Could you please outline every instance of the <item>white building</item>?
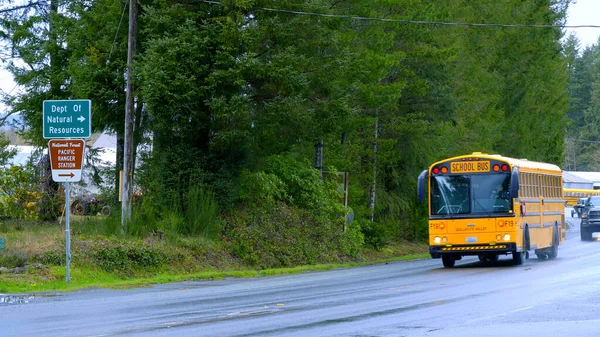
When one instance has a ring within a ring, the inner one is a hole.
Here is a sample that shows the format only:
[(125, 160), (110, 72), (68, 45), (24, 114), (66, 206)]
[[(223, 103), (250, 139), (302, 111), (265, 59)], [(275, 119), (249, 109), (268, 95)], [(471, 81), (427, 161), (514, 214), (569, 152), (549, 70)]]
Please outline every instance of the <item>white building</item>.
[(563, 188), (580, 189), (589, 189), (600, 188), (600, 172), (587, 172), (567, 171), (563, 171)]
[(600, 172), (590, 172), (568, 171), (563, 171), (563, 188), (584, 189), (600, 189)]

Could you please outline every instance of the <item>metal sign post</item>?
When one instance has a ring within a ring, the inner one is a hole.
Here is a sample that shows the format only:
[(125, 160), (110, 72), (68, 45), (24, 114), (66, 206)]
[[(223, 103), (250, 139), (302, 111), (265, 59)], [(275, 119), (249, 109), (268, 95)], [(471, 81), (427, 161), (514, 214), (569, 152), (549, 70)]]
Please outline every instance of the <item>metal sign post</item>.
[(51, 139), (48, 144), (53, 180), (57, 182), (64, 182), (65, 186), (66, 238), (66, 281), (70, 281), (70, 261), (71, 257), (70, 250), (70, 182), (76, 182), (81, 180), (85, 141), (80, 139)]
[(65, 231), (66, 237), (66, 282), (70, 281), (70, 262), (71, 258), (70, 249), (70, 183), (65, 181), (65, 197), (66, 227)]
[(70, 263), (71, 259), (70, 248), (70, 182), (77, 182), (81, 180), (85, 142), (82, 138), (89, 138), (91, 134), (91, 100), (45, 100), (42, 107), (43, 125), (43, 138), (52, 139), (48, 143), (52, 174), (52, 179), (56, 182), (65, 182), (66, 242), (66, 281), (70, 281)]

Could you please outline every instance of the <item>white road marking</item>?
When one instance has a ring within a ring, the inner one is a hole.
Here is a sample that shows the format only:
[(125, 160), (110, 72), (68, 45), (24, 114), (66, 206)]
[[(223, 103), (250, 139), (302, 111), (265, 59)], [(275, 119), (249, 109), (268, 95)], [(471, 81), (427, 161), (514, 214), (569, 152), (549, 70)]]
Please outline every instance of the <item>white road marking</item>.
[(494, 318), (508, 315), (514, 313), (531, 309), (534, 307), (532, 306), (527, 306), (529, 307), (525, 307), (510, 311), (494, 315), (481, 317), (479, 318), (467, 321), (466, 323), (470, 323), (480, 321)]

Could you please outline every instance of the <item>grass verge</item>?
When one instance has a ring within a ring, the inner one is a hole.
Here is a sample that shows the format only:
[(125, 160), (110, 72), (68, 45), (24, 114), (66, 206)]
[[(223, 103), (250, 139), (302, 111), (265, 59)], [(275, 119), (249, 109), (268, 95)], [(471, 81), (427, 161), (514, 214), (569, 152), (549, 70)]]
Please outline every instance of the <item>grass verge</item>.
[[(122, 288), (143, 287), (148, 285), (195, 280), (214, 280), (232, 277), (239, 278), (285, 275), (354, 267), (395, 261), (428, 258), (427, 246), (423, 244), (401, 242), (393, 243), (378, 250), (362, 249), (360, 256), (350, 259), (344, 258), (328, 263), (297, 266), (286, 268), (260, 269), (246, 265), (230, 253), (222, 242), (207, 241), (200, 238), (174, 238), (152, 235), (142, 238), (109, 237), (97, 234), (89, 235), (83, 234), (81, 228), (90, 224), (72, 222), (70, 281), (66, 281), (64, 226), (59, 225), (37, 224), (25, 224), (8, 222), (0, 223), (0, 238), (5, 238), (5, 248), (0, 251), (0, 294), (59, 292), (88, 288)], [(14, 268), (22, 268), (17, 274)]]

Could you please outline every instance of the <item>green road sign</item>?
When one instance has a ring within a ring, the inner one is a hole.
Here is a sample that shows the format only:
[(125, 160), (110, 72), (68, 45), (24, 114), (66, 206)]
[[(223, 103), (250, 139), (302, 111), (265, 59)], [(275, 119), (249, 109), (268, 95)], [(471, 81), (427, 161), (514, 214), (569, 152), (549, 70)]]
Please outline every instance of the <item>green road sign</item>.
[(91, 100), (45, 100), (43, 103), (43, 137), (47, 139), (58, 138), (89, 138), (91, 134)]

